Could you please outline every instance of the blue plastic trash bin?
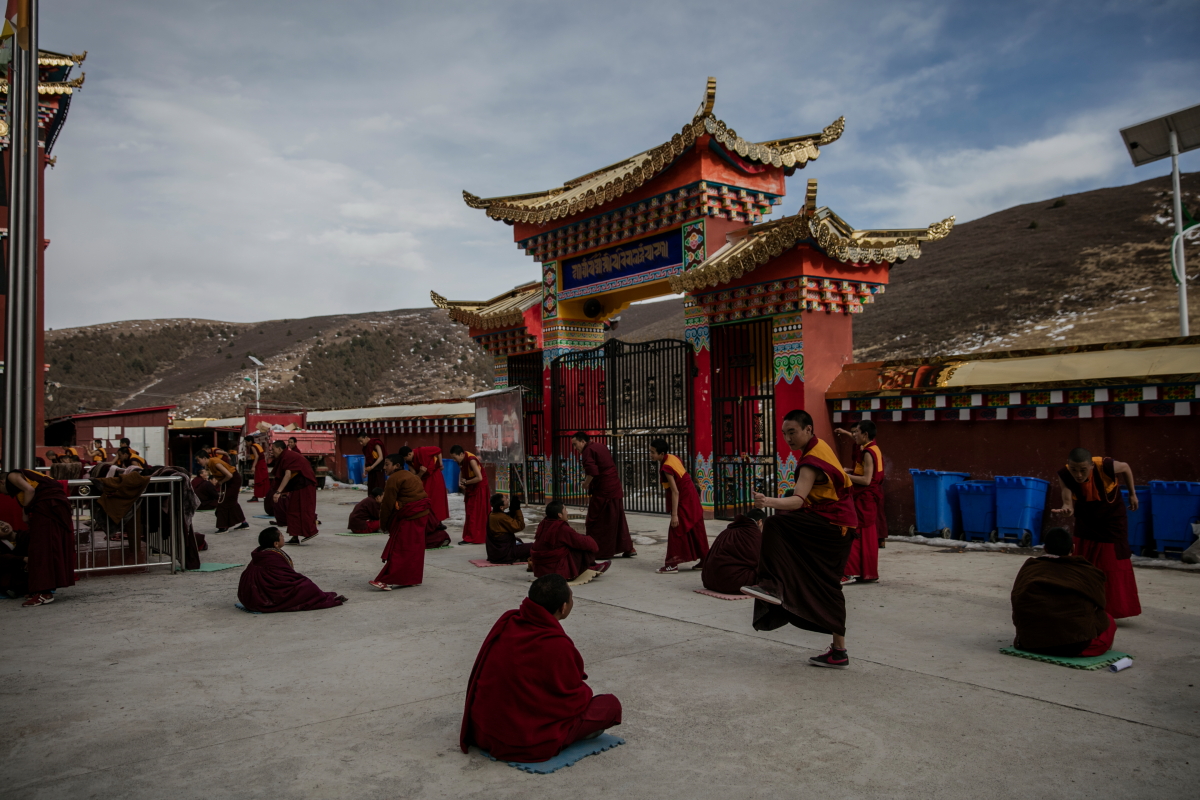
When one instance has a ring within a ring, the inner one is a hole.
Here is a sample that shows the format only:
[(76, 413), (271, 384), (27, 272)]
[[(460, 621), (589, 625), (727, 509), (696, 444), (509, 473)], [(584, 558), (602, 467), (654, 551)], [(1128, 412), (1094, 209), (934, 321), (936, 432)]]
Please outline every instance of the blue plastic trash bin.
[(458, 493), (461, 491), (459, 486), (460, 472), (460, 465), (452, 459), (448, 458), (443, 458), (443, 474), (448, 493)]
[(362, 455), (343, 455), (347, 463), (347, 467), (348, 483), (356, 485), (365, 483), (365, 457)]
[(1128, 510), (1129, 493), (1127, 489), (1122, 489), (1122, 501), (1126, 504), (1128, 523), (1128, 540), (1132, 552), (1137, 555), (1142, 555), (1146, 549), (1155, 549), (1151, 516), (1152, 503), (1150, 486), (1137, 486), (1136, 490), (1139, 506), (1136, 511)]
[(957, 510), (950, 497), (950, 487), (963, 482), (971, 476), (967, 473), (931, 470), (909, 469), (913, 479), (916, 519), (913, 532), (921, 535), (949, 537), (962, 529), (957, 518)]
[(996, 485), (994, 481), (967, 481), (953, 485), (954, 494), (957, 499), (961, 521), (961, 529), (965, 540), (989, 541), (996, 530)]
[(995, 480), (996, 486), (996, 517), (998, 536), (1002, 539), (1013, 540), (1026, 547), (1040, 544), (1042, 523), (1049, 486), (1049, 481), (1030, 477), (1008, 476), (997, 476)]
[(1196, 540), (1191, 525), (1200, 520), (1200, 482), (1166, 481), (1150, 481), (1152, 522), (1154, 539), (1159, 551), (1180, 551), (1190, 546)]

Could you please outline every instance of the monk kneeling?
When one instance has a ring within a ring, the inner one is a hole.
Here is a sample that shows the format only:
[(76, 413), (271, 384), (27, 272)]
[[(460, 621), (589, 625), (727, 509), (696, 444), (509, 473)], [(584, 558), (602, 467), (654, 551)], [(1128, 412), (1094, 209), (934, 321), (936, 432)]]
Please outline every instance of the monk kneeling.
[(536, 578), (551, 574), (558, 574), (568, 581), (573, 580), (590, 568), (602, 574), (611, 565), (611, 561), (595, 562), (595, 554), (598, 550), (598, 543), (590, 537), (580, 534), (567, 522), (564, 503), (553, 501), (547, 505), (544, 518), (538, 527), (530, 554), (530, 561)]
[(1044, 537), (1045, 556), (1028, 559), (1017, 575), (1011, 595), (1013, 623), (1017, 629), (1013, 647), (1038, 654), (1065, 657), (1092, 656), (1102, 655), (1112, 648), (1116, 627), (1115, 620), (1106, 612), (1105, 573), (1082, 557), (1070, 555), (1073, 544), (1071, 534), (1063, 528), (1053, 528)]
[(252, 552), (252, 560), (241, 575), (238, 591), (238, 599), (247, 610), (266, 613), (276, 612), (318, 610), (342, 605), (348, 598), (332, 592), (323, 592), (308, 578), (295, 571), (291, 558), (283, 551), (284, 535), (277, 527), (267, 527), (259, 533), (259, 547)]
[(613, 694), (595, 695), (586, 683), (583, 659), (560, 624), (573, 609), (572, 591), (562, 576), (553, 574), (536, 579), (519, 609), (505, 612), (489, 632), (474, 664), (467, 691), (465, 711), (460, 736), (460, 746), (464, 754), (473, 743), (499, 760), (530, 763), (549, 760), (574, 741), (599, 736), (604, 730), (621, 722), (621, 704)]
[(703, 564), (702, 583), (707, 590), (723, 594), (739, 595), (742, 586), (754, 585), (756, 579), (762, 540), (762, 525), (766, 515), (761, 509), (750, 509), (745, 514), (741, 514), (715, 539)]
[(368, 490), (368, 496), (356, 504), (352, 510), (348, 522), (348, 526), (351, 533), (366, 534), (378, 532), (380, 527), (381, 507), (382, 509), (380, 498), (383, 493), (383, 489), (379, 487), (373, 487)]

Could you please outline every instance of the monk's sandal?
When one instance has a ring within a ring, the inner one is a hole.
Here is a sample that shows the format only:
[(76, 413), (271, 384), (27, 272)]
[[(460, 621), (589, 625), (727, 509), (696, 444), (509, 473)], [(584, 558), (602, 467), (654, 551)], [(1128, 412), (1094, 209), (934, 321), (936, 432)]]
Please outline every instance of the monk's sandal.
[(741, 593), (765, 602), (776, 605), (781, 605), (783, 600), (771, 594), (760, 586), (754, 586), (745, 586), (740, 589)]

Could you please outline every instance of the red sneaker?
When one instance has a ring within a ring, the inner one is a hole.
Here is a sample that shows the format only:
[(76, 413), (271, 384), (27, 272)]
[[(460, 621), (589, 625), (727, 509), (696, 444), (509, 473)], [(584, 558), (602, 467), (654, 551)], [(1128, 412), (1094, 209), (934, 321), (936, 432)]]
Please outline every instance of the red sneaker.
[(600, 562), (597, 562), (590, 568), (599, 574), (603, 574), (605, 572), (609, 569), (611, 565), (611, 561), (604, 561)]
[(847, 669), (849, 665), (848, 654), (846, 650), (839, 650), (835, 649), (831, 646), (826, 652), (818, 656), (812, 657), (808, 660), (813, 666), (838, 669)]
[(55, 598), (53, 594), (45, 593), (41, 594), (30, 595), (23, 603), (21, 607), (31, 607), (49, 604), (53, 602)]
[(383, 591), (392, 591), (392, 589), (389, 585), (379, 581), (370, 581), (369, 584), (374, 587)]

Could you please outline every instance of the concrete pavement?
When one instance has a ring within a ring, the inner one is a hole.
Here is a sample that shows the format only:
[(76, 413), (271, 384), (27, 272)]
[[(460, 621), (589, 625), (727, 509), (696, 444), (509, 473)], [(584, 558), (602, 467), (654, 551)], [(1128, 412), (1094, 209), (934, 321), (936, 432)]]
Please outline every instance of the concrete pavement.
[[(956, 552), (898, 543), (881, 552), (881, 583), (848, 587), (850, 671), (815, 670), (804, 662), (827, 645), (827, 637), (790, 628), (761, 635), (750, 628), (751, 603), (699, 596), (699, 573), (655, 576), (665, 551), (666, 519), (631, 515), (640, 557), (616, 561), (609, 573), (576, 590), (576, 608), (564, 626), (580, 648), (595, 692), (615, 692), (624, 703), (624, 724), (612, 731), (628, 743), (550, 776), (530, 775), (457, 749), (465, 683), (482, 638), (499, 614), (524, 598), (530, 576), (520, 567), (474, 568), (466, 559), (482, 557), (482, 546), (427, 552), (424, 586), (384, 593), (369, 588), (386, 537), (336, 537), (360, 491), (319, 492), (322, 536), (290, 551), (300, 571), (352, 600), (342, 608), (295, 614), (251, 615), (233, 609), (239, 571), (92, 578), (64, 591), (48, 608), (21, 609), (17, 601), (0, 602), (3, 750), (0, 796), (7, 798), (203, 798), (588, 797), (795, 797), (824, 793), (843, 798), (1196, 797), (1200, 781), (1200, 574), (1138, 570), (1144, 615), (1121, 623), (1115, 646), (1136, 656), (1135, 667), (1118, 674), (1078, 671), (997, 654), (1012, 638), (1007, 592), (1023, 558), (999, 553)], [(245, 563), (264, 520), (253, 520), (254, 530), (210, 537), (206, 561)], [(197, 524), (201, 533), (213, 530), (211, 513)]]

